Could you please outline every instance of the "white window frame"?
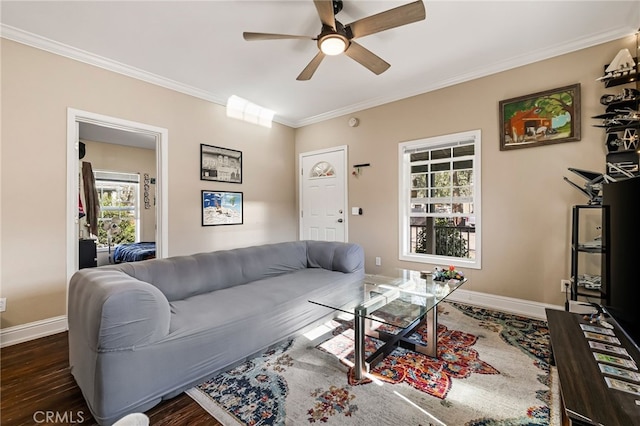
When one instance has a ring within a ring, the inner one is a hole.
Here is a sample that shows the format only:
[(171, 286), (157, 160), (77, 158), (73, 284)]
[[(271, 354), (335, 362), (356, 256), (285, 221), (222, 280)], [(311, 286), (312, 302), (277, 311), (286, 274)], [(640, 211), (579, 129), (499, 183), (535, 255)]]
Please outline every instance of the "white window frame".
[[(134, 206), (135, 234), (135, 242), (140, 241), (141, 229), (141, 222), (140, 199), (141, 194), (140, 173), (131, 173), (108, 170), (94, 170), (94, 179), (96, 179), (96, 187), (98, 181), (111, 182), (115, 183), (124, 182), (128, 182), (136, 185), (135, 202)], [(98, 252), (105, 252), (109, 250), (109, 247), (98, 247)], [(113, 177), (119, 177), (122, 179), (113, 179), (113, 180), (106, 178), (107, 175), (113, 175)], [(99, 219), (99, 226), (102, 226), (102, 213)], [(95, 175), (103, 175), (105, 177), (99, 178)], [(126, 180), (131, 178), (131, 181)], [(137, 181), (133, 178), (136, 177)]]
[[(399, 260), (406, 261), (432, 264), (436, 266), (444, 266), (453, 265), (457, 267), (476, 269), (481, 269), (482, 247), (481, 194), (481, 129), (421, 139), (400, 143), (398, 147), (399, 193)], [(439, 147), (451, 147), (463, 142), (468, 143), (472, 139), (474, 144), (473, 167), (473, 201), (475, 221), (475, 228), (476, 250), (474, 259), (467, 259), (463, 258), (410, 252), (410, 236), (411, 170), (409, 156), (406, 152), (421, 148), (433, 149)]]

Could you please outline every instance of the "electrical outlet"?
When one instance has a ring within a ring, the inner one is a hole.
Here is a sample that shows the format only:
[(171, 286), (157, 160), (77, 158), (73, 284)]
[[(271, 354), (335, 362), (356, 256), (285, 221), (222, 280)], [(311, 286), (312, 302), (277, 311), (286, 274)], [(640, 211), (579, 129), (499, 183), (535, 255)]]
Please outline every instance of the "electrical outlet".
[(566, 291), (567, 293), (571, 285), (571, 281), (566, 279), (562, 279), (561, 282), (561, 292), (565, 293)]
[(6, 298), (2, 297), (4, 298), (0, 298), (0, 312), (4, 312), (6, 309)]
[(377, 266), (381, 266), (381, 257), (376, 257), (375, 260), (375, 265)]

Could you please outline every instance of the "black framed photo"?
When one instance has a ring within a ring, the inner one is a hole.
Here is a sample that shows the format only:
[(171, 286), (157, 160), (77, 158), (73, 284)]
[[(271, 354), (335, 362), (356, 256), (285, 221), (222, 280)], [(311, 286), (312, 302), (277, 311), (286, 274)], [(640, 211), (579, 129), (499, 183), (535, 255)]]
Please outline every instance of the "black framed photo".
[(200, 180), (224, 182), (231, 183), (242, 183), (242, 152), (227, 148), (201, 144), (200, 154), (201, 160)]
[(499, 102), (500, 130), (500, 151), (533, 147), (566, 142), (577, 141), (581, 140), (580, 105), (580, 84), (567, 86), (505, 100)]
[(243, 224), (243, 193), (231, 191), (214, 191), (202, 190), (201, 198), (202, 208), (202, 226), (232, 225)]

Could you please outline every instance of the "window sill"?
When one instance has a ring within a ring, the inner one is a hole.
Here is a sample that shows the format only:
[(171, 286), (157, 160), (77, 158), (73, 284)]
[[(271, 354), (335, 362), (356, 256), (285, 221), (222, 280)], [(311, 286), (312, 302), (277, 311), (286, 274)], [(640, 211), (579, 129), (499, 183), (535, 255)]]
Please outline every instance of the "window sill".
[(464, 259), (452, 257), (415, 254), (405, 254), (399, 254), (399, 260), (404, 261), (419, 263), (429, 264), (437, 266), (445, 266), (452, 265), (460, 268), (481, 269), (481, 263), (476, 259)]

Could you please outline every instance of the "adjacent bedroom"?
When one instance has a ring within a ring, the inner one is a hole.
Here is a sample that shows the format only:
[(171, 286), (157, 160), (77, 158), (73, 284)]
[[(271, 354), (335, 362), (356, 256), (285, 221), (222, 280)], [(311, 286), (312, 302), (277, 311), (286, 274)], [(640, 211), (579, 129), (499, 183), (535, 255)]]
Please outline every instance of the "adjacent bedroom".
[(156, 258), (156, 162), (155, 139), (147, 135), (128, 132), (87, 123), (80, 123), (80, 138), (79, 156), (80, 184), (78, 205), (79, 269), (128, 262), (133, 262)]

